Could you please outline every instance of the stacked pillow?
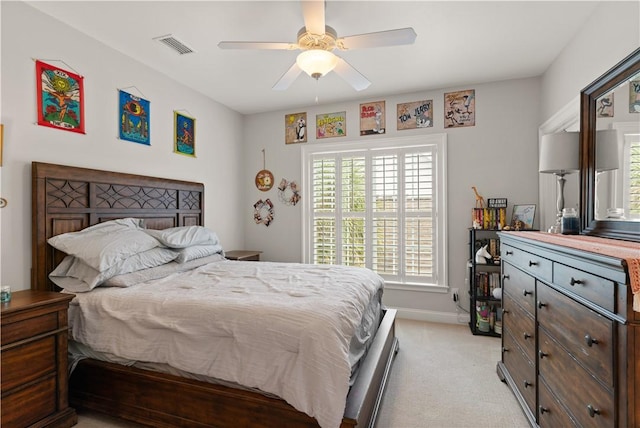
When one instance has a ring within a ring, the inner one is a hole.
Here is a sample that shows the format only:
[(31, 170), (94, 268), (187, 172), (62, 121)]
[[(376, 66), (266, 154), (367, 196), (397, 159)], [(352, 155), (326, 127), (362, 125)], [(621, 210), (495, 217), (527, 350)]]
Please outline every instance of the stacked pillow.
[(215, 233), (201, 226), (192, 226), (178, 227), (162, 230), (144, 230), (142, 219), (124, 218), (101, 223), (76, 232), (66, 233), (52, 237), (47, 241), (53, 247), (68, 254), (65, 258), (48, 277), (60, 287), (72, 292), (82, 292), (89, 291), (115, 276), (160, 266), (175, 260), (180, 263), (216, 254), (223, 254), (222, 248)]

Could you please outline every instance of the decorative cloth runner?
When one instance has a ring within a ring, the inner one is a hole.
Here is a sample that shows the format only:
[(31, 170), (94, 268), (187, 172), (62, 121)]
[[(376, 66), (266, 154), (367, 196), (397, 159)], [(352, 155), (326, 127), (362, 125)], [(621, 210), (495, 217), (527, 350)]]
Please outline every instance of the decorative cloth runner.
[(513, 231), (507, 233), (527, 238), (563, 246), (617, 258), (625, 260), (629, 274), (631, 288), (634, 296), (633, 303), (633, 310), (640, 313), (640, 243), (582, 235), (569, 235), (551, 234), (543, 232), (517, 232)]

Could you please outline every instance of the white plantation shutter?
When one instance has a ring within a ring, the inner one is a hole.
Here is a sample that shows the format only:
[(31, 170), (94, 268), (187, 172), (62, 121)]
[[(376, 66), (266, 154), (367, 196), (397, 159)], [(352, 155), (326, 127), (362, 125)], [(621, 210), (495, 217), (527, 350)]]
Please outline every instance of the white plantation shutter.
[[(443, 171), (438, 170), (438, 144), (421, 144), (409, 144), (385, 146), (349, 144), (339, 146), (334, 150), (313, 150), (305, 157), (310, 198), (306, 237), (309, 253), (306, 259), (318, 264), (338, 264), (371, 268), (389, 282), (413, 284), (443, 285), (437, 271), (444, 271), (442, 261), (436, 256), (444, 251), (442, 225), (437, 222), (438, 204), (438, 175), (444, 176)], [(444, 195), (440, 195), (440, 205), (444, 210)]]
[(624, 183), (623, 188), (628, 191), (624, 196), (624, 207), (628, 218), (633, 219), (640, 219), (640, 142), (637, 135), (632, 135), (633, 141), (626, 142), (624, 160), (629, 163), (624, 166)]

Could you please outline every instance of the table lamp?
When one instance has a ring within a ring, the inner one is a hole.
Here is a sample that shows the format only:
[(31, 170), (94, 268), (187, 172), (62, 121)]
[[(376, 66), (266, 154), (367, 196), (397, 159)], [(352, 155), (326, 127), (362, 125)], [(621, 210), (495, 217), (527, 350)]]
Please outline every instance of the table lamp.
[(565, 175), (570, 174), (579, 170), (579, 132), (562, 132), (558, 133), (543, 135), (540, 143), (539, 166), (539, 173), (551, 173), (555, 175), (557, 179), (557, 211), (555, 224), (549, 228), (549, 233), (560, 233), (560, 228), (562, 215), (562, 211), (564, 207), (564, 193)]

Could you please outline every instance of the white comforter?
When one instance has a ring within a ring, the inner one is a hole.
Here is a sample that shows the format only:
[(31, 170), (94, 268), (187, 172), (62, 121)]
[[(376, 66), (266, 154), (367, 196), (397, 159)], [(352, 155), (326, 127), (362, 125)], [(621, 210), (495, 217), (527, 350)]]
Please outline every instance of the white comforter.
[(126, 359), (168, 364), (181, 370), (234, 382), (279, 396), (297, 409), (315, 417), (322, 428), (339, 427), (344, 411), (351, 369), (348, 355), (350, 342), (368, 304), (383, 286), (383, 280), (370, 270), (340, 266), (258, 262), (220, 261), (189, 271), (125, 288), (99, 287), (90, 292), (77, 294), (70, 307), (70, 338), (98, 351), (113, 354)]

